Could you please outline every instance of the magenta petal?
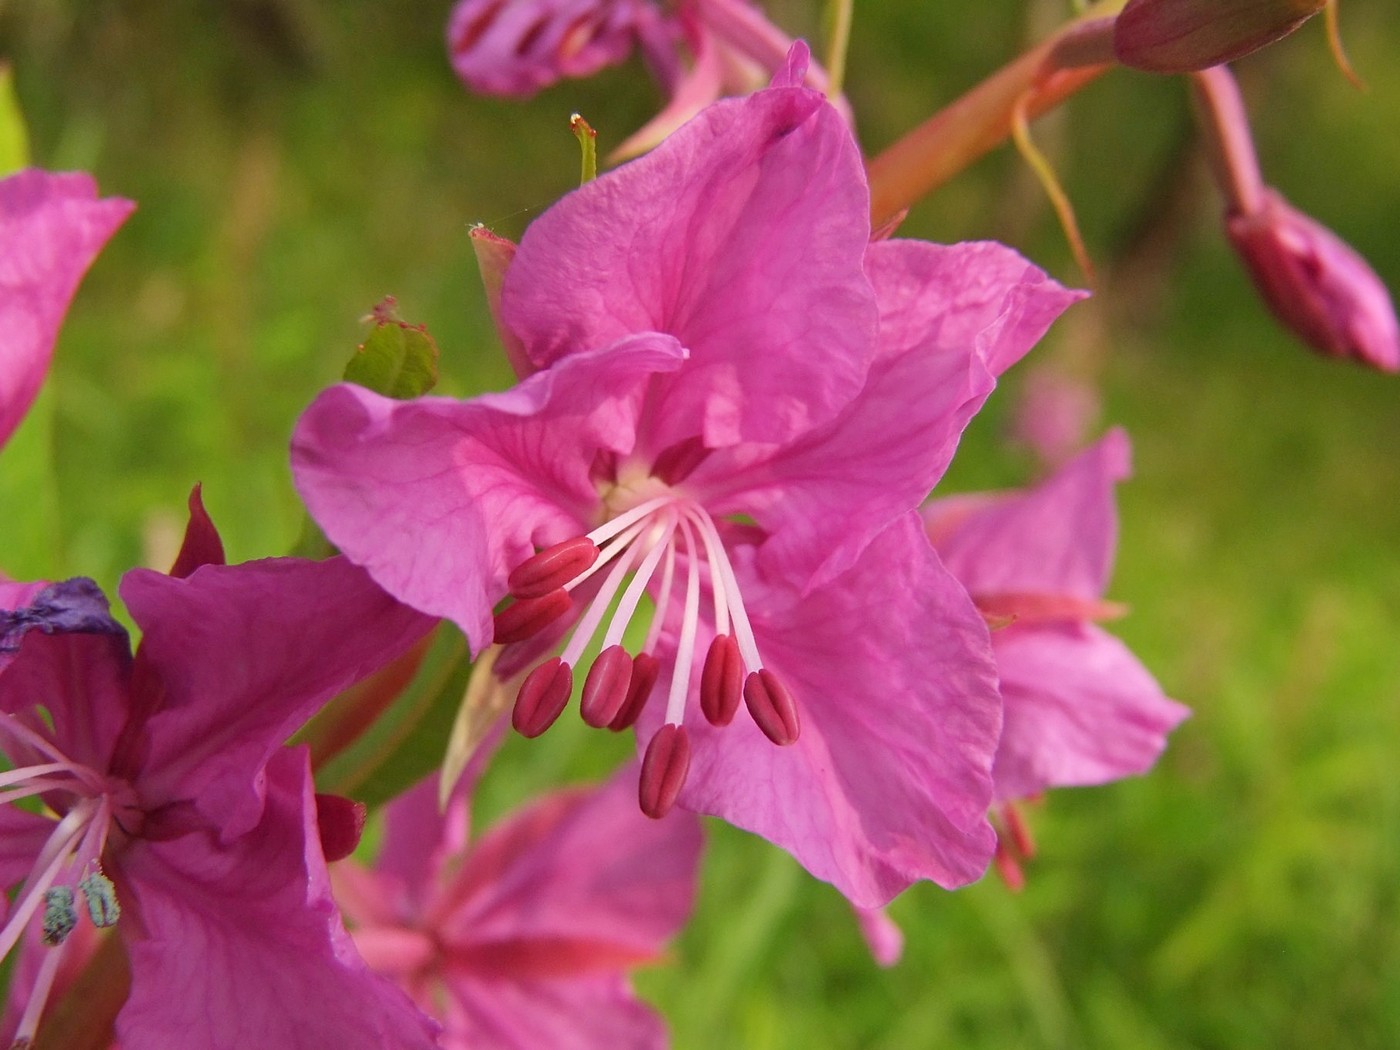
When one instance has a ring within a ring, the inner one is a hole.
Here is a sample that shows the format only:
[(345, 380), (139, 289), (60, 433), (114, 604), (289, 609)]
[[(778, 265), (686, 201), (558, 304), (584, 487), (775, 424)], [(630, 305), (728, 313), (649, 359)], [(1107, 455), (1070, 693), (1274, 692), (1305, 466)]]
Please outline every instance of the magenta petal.
[(710, 448), (745, 440), (780, 442), (831, 417), (859, 391), (873, 351), (875, 305), (861, 264), (869, 234), (868, 191), (858, 150), (840, 117), (816, 92), (785, 87), (711, 105), (651, 153), (568, 194), (528, 228), (504, 284), (502, 314), (537, 363), (547, 365), (580, 350), (606, 345), (632, 332), (657, 331), (673, 335), (691, 352), (691, 359), (672, 381), (661, 384), (648, 418), (651, 452), (699, 434)]
[(23, 617), (10, 633), (11, 641), (18, 633), (18, 643), (6, 665), (4, 615), (0, 615), (0, 712), (25, 715), (42, 705), (53, 722), (53, 734), (45, 733), (69, 758), (98, 770), (107, 770), (130, 709), (127, 688), (132, 670), (132, 656), (125, 629), (108, 615), (106, 600), (93, 581), (80, 578), (50, 584), (14, 616)]
[(1013, 626), (993, 636), (1005, 703), (1005, 724), (995, 766), (997, 799), (1018, 799), (1055, 786), (1099, 784), (1149, 770), (1165, 746), (1166, 734), (1187, 717), (1190, 711), (1164, 696), (1154, 679), (1122, 643), (1093, 625), (1020, 627)]
[(665, 1027), (654, 1011), (636, 999), (626, 978), (613, 973), (571, 979), (515, 981), (462, 979), (450, 983), (449, 989), (454, 1001), (443, 1020), (447, 1031), (440, 1041), (445, 1050), (621, 1050), (665, 1050), (668, 1044)]
[(266, 771), (266, 803), (261, 822), (246, 834), (223, 844), (214, 833), (197, 831), (165, 842), (135, 842), (122, 857), (117, 889), (136, 914), (119, 924), (128, 936), (132, 976), (131, 996), (117, 1019), (117, 1035), (124, 1046), (194, 1050), (263, 1047), (284, 1050), (427, 1050), (435, 1045), (432, 1026), (395, 987), (368, 970), (357, 955), (335, 909), (317, 839), (313, 791), (304, 751), (281, 750), (269, 761)]
[(30, 168), (0, 181), (0, 331), (6, 333), (0, 343), (0, 446), (7, 440), (34, 399), (48, 368), (58, 330), (81, 278), (103, 245), (135, 206), (128, 201), (117, 199), (98, 200), (95, 181), (81, 173), (54, 174)]
[(944, 246), (898, 241), (872, 244), (866, 262), (881, 308), (880, 350), (860, 395), (830, 423), (775, 451), (745, 446), (713, 454), (687, 483), (720, 509), (749, 513), (771, 536), (762, 553), (764, 570), (817, 585), (846, 569), (866, 542), (893, 518), (920, 505), (944, 473), (963, 430), (995, 385), (995, 373), (1025, 352), (1055, 316), (1077, 298), (1007, 248), (990, 244)]
[(885, 908), (853, 908), (859, 928), (873, 959), (882, 967), (892, 967), (898, 963), (903, 953), (904, 941), (902, 930), (889, 916)]
[[(0, 808), (0, 892), (15, 886), (28, 875), (35, 861), (57, 824), (53, 819), (7, 805)], [(0, 919), (6, 910), (0, 906)]]
[(470, 88), (486, 94), (526, 97), (564, 77), (584, 77), (626, 58), (634, 45), (639, 4), (620, 0), (461, 0), (454, 6), (447, 28), (447, 45), (454, 71)]
[(801, 736), (790, 747), (776, 748), (744, 717), (722, 730), (707, 726), (696, 710), (686, 718), (694, 743), (691, 771), (679, 805), (720, 816), (789, 850), (813, 875), (833, 883), (858, 907), (880, 907), (914, 881), (927, 878), (949, 888), (973, 881), (984, 871), (996, 843), (986, 816), (992, 789), (991, 768), (1002, 717), (987, 628), (960, 586), (941, 565), (912, 513), (899, 519), (869, 544), (849, 570), (804, 598), (789, 588), (764, 588), (760, 581), (741, 580), (762, 657), (795, 696), (802, 720)]
[(599, 499), (590, 471), (597, 451), (630, 452), (635, 438), (636, 422), (648, 379), (679, 366), (685, 353), (671, 337), (648, 332), (593, 353), (575, 355), (555, 367), (534, 374), (511, 390), (462, 402), (441, 398), (392, 401), (346, 383), (323, 392), (302, 416), (293, 438), (293, 467), (299, 491), (315, 519), (337, 545), (396, 597), (426, 612), (454, 620), (478, 651), (492, 639), (491, 608), (505, 593), (507, 572), (540, 547), (578, 534), (593, 526)]
[(1064, 595), (1093, 600), (1103, 596), (1113, 565), (1118, 530), (1113, 486), (1130, 475), (1130, 450), (1126, 433), (1116, 429), (1060, 469), (1053, 476), (1029, 492), (977, 497), (935, 501), (924, 510), (925, 522), (946, 565), (973, 595), (1025, 594)]
[(278, 558), (232, 566), (205, 565), (183, 580), (147, 570), (132, 570), (123, 579), (120, 593), (143, 632), (142, 650), (166, 687), (162, 706), (147, 722), (148, 750), (141, 779), (145, 803), (195, 799), (200, 809), (232, 839), (255, 824), (260, 814), (254, 773), (264, 760), (329, 697), (395, 657), (432, 627), (432, 621), (390, 598), (358, 567), (338, 557), (322, 562)]
[(604, 956), (651, 958), (678, 929), (691, 909), (702, 838), (698, 822), (688, 814), (674, 814), (659, 823), (645, 818), (636, 807), (636, 771), (628, 769), (597, 790), (562, 792), (549, 796), (495, 826), (474, 845), (449, 895), (464, 903), (441, 920), (441, 936), (455, 944), (574, 941), (597, 946)]

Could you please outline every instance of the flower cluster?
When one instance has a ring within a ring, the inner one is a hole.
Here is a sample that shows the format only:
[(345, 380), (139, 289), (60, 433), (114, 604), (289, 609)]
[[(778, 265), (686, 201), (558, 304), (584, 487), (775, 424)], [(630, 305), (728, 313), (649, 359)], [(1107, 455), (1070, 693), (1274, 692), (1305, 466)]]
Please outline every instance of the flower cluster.
[[(1087, 400), (1065, 405), (1028, 437), (1058, 468), (1023, 492), (936, 493), (970, 421), (1063, 312), (1082, 298), (1005, 245), (895, 239), (891, 162), (867, 165), (827, 73), (745, 0), (460, 0), (447, 33), (454, 68), (475, 89), (522, 95), (642, 51), (671, 101), (624, 150), (656, 149), (566, 194), (512, 242), (483, 232), (491, 313), (519, 383), (463, 400), (346, 381), (321, 390), (294, 426), (290, 465), (301, 500), (333, 551), (232, 564), (195, 488), (183, 545), (169, 573), (134, 568), (121, 579), (118, 612), (90, 579), (0, 581), (0, 879), (7, 891), (0, 945), (12, 968), (0, 1042), (28, 1049), (48, 1024), (92, 1024), (106, 1046), (208, 1048), (665, 1047), (665, 1025), (631, 990), (629, 971), (659, 958), (692, 909), (702, 845), (699, 815), (715, 816), (777, 845), (850, 901), (880, 962), (897, 958), (901, 936), (881, 909), (916, 881), (957, 889), (995, 867), (1018, 888), (1032, 847), (1022, 804), (1051, 788), (1101, 784), (1149, 770), (1187, 713), (1103, 624), (1125, 611), (1106, 596), (1118, 536), (1114, 486), (1129, 475), (1129, 440), (1118, 429), (1080, 449)], [(1192, 67), (1193, 56), (1234, 54), (1292, 28), (1276, 11), (1237, 11), (1225, 39), (1202, 5), (1133, 0), (1119, 20), (1076, 26), (1037, 57), (1025, 94), (995, 120), (1008, 126), (1109, 52), (1144, 68), (1191, 69), (1215, 122), (1217, 155), (1233, 187), (1228, 232), (1275, 311), (1323, 352), (1396, 369), (1396, 326), (1386, 290), (1356, 255), (1260, 184), (1225, 73)], [(98, 198), (90, 178), (27, 170), (0, 183), (0, 443), (33, 404), (76, 284), (132, 205)], [(326, 765), (416, 687), (433, 641), (466, 637), (453, 701), (474, 664), (460, 725), (480, 721), (441, 777), (393, 768), (401, 733), (355, 785), (383, 803), (362, 848), (367, 808), (326, 785)], [(635, 735), (635, 754), (603, 785), (547, 793), (471, 838), (470, 801), (509, 725), (522, 738), (543, 736), (574, 704), (588, 728)], [(82, 991), (105, 979), (112, 1017)], [(927, 134), (936, 138), (977, 107), (964, 107)]]

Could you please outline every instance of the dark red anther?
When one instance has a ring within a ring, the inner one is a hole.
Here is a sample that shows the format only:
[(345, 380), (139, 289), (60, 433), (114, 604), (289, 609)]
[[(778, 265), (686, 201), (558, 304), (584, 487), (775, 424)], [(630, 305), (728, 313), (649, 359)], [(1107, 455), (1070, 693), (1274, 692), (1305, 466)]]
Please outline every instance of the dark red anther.
[(690, 759), (690, 748), (686, 731), (683, 726), (667, 723), (651, 739), (644, 755), (639, 784), (639, 801), (642, 812), (655, 820), (664, 817), (673, 806), (687, 775)]
[(508, 575), (509, 592), (518, 599), (540, 598), (565, 585), (592, 566), (600, 552), (596, 544), (585, 536), (579, 536), (553, 545), (526, 559)]
[(771, 741), (780, 746), (790, 745), (798, 738), (800, 727), (796, 705), (786, 688), (773, 672), (765, 667), (748, 675), (743, 691), (747, 707), (756, 724)]
[(609, 726), (623, 708), (628, 697), (632, 670), (632, 657), (619, 645), (613, 645), (602, 651), (588, 673), (582, 690), (580, 708), (583, 719), (590, 727), (601, 728)]
[(700, 704), (706, 719), (717, 727), (727, 726), (732, 720), (740, 702), (743, 685), (743, 666), (735, 638), (726, 634), (716, 635), (709, 648), (703, 667), (700, 690)]
[(522, 641), (533, 636), (561, 616), (570, 608), (571, 598), (565, 590), (558, 588), (543, 596), (516, 601), (495, 615), (493, 642), (502, 645)]
[(660, 665), (657, 658), (643, 651), (632, 660), (631, 674), (626, 697), (617, 714), (608, 725), (609, 729), (616, 732), (630, 728), (637, 720), (647, 701), (659, 675)]
[(533, 669), (522, 684), (512, 712), (512, 725), (522, 735), (528, 738), (539, 736), (554, 723), (566, 705), (572, 690), (572, 668), (558, 656)]

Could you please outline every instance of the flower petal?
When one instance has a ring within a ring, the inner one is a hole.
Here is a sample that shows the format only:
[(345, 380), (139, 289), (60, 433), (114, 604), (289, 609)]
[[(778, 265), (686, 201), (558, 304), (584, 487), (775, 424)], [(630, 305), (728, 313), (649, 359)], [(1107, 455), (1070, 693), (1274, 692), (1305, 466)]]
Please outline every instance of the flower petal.
[(183, 580), (139, 568), (124, 576), (120, 593), (143, 632), (142, 653), (165, 687), (164, 700), (146, 724), (148, 752), (139, 779), (146, 804), (191, 799), (231, 839), (257, 824), (261, 809), (254, 780), (265, 758), (330, 697), (400, 653), (432, 627), (432, 620), (392, 600), (358, 567), (339, 557), (322, 562), (275, 558), (233, 566), (205, 565)]
[(653, 375), (678, 368), (685, 353), (673, 338), (648, 333), (589, 354), (578, 354), (530, 377), (511, 390), (462, 402), (441, 398), (393, 401), (347, 384), (324, 391), (302, 416), (293, 438), (292, 460), (298, 488), (314, 518), (337, 545), (396, 597), (426, 612), (450, 618), (465, 632), (477, 653), (492, 639), (491, 608), (504, 594), (507, 571), (533, 552), (533, 544), (544, 546), (593, 527), (599, 496), (589, 473), (599, 449), (625, 454), (632, 448), (643, 392)]
[(315, 803), (305, 752), (283, 749), (267, 763), (267, 804), (260, 823), (245, 835), (225, 844), (213, 833), (197, 831), (165, 842), (135, 842), (121, 858), (119, 891), (137, 914), (119, 925), (129, 939), (132, 977), (131, 995), (117, 1020), (117, 1034), (124, 1047), (180, 1047), (184, 1050), (226, 1050), (231, 1047), (275, 1047), (279, 1050), (403, 1050), (434, 1047), (433, 1026), (387, 981), (370, 972), (356, 954), (335, 910), (315, 826)]
[[(637, 809), (634, 772), (627, 771), (598, 789), (554, 793), (493, 827), (475, 843), (455, 883), (445, 893), (443, 899), (462, 902), (447, 914), (438, 915), (435, 925), (444, 941), (457, 946), (512, 943), (527, 946), (533, 941), (549, 944), (571, 941), (596, 949), (598, 965), (609, 966), (609, 959), (653, 957), (675, 933), (691, 910), (702, 838), (698, 822), (686, 813), (658, 823), (645, 818)], [(585, 958), (575, 958), (567, 969), (590, 968)]]
[[(48, 586), (33, 597), (27, 606), (8, 614), (0, 613), (0, 711), (27, 716), (39, 707), (46, 711), (53, 730), (45, 733), (69, 759), (105, 772), (129, 713), (128, 684), (132, 666), (127, 632), (110, 617), (105, 597), (91, 580), (77, 578)], [(13, 655), (4, 663), (6, 648)]]
[(924, 510), (925, 525), (945, 563), (974, 596), (1009, 594), (1065, 595), (1083, 599), (1098, 599), (1104, 594), (1113, 564), (1118, 529), (1113, 486), (1130, 475), (1130, 450), (1126, 433), (1116, 429), (1060, 469), (1056, 474), (1029, 492), (935, 501)]
[(997, 799), (1004, 800), (1026, 797), (1050, 787), (1097, 784), (1148, 771), (1165, 747), (1165, 735), (1189, 715), (1188, 709), (1166, 698), (1150, 674), (1121, 642), (1094, 625), (1063, 625), (1007, 628), (993, 636), (1005, 703), (1005, 724), (995, 766)]
[(869, 236), (868, 191), (858, 150), (837, 112), (812, 90), (783, 87), (713, 104), (649, 154), (583, 186), (554, 205), (527, 229), (503, 287), (502, 314), (537, 363), (544, 365), (636, 332), (659, 331), (675, 336), (692, 354), (687, 366), (653, 392), (646, 429), (652, 454), (698, 434), (710, 448), (751, 440), (781, 442), (831, 417), (860, 390), (872, 354), (876, 306), (861, 264)]
[(30, 168), (0, 181), (0, 330), (6, 334), (0, 342), (0, 446), (7, 440), (31, 404), (47, 372), (58, 330), (81, 278), (101, 248), (134, 207), (131, 202), (119, 199), (98, 200), (95, 181), (81, 173), (54, 174)]
[(446, 1031), (440, 1041), (444, 1050), (610, 1050), (664, 1050), (668, 1043), (665, 1026), (656, 1013), (636, 998), (627, 980), (619, 975), (605, 974), (582, 978), (526, 981), (474, 980), (465, 976), (448, 983), (453, 1002), (442, 1018)]
[(894, 518), (920, 505), (947, 468), (963, 429), (993, 388), (999, 369), (1025, 352), (1055, 316), (1077, 298), (1007, 248), (991, 244), (938, 245), (894, 240), (871, 245), (866, 264), (881, 306), (880, 349), (861, 394), (832, 422), (777, 450), (743, 446), (714, 453), (686, 483), (718, 511), (751, 515), (771, 536), (762, 554), (764, 571), (817, 586), (848, 568), (865, 544)]
[(793, 854), (814, 876), (832, 882), (858, 907), (879, 907), (916, 880), (929, 879), (949, 888), (975, 880), (985, 869), (996, 843), (985, 813), (991, 800), (991, 767), (1001, 723), (1001, 705), (986, 627), (963, 590), (942, 566), (924, 536), (917, 515), (910, 513), (873, 540), (847, 572), (807, 595), (747, 578), (740, 580), (762, 658), (788, 686), (802, 715), (801, 735), (792, 746), (776, 748), (745, 717), (720, 730), (706, 724), (697, 709), (686, 716), (693, 744), (690, 774), (679, 800), (684, 807), (716, 815), (765, 837)]

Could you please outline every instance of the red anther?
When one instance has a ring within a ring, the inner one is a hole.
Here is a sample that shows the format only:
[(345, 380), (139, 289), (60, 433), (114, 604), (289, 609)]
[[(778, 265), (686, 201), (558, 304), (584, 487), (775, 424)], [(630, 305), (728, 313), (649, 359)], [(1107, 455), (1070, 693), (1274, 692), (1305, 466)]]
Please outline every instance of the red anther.
[(690, 759), (690, 749), (687, 732), (683, 726), (667, 723), (651, 739), (644, 755), (639, 784), (639, 801), (642, 812), (655, 820), (664, 817), (673, 806), (687, 775)]
[(700, 690), (700, 704), (706, 719), (717, 727), (727, 726), (732, 720), (740, 702), (743, 685), (743, 665), (735, 639), (726, 633), (714, 637), (709, 649), (703, 667)]
[(774, 743), (780, 746), (790, 745), (798, 738), (800, 727), (796, 705), (789, 692), (773, 672), (765, 667), (748, 675), (743, 691), (744, 698), (750, 714), (763, 733)]
[(657, 658), (644, 652), (637, 655), (632, 662), (630, 678), (625, 699), (617, 714), (608, 724), (609, 729), (616, 732), (629, 728), (635, 723), (644, 707), (659, 675), (660, 665)]
[(1021, 859), (1030, 859), (1036, 857), (1037, 847), (1029, 826), (1019, 807), (1013, 802), (1006, 802), (1001, 808), (1006, 827), (1010, 834), (1016, 851)]
[(508, 585), (511, 594), (518, 599), (531, 599), (540, 598), (565, 585), (592, 566), (601, 552), (593, 541), (582, 535), (553, 545), (535, 554), (516, 567), (508, 576)]
[(537, 737), (552, 725), (566, 706), (572, 690), (572, 668), (558, 656), (536, 667), (522, 683), (512, 713), (512, 725), (522, 735), (528, 738)]
[(602, 651), (588, 672), (582, 691), (580, 709), (584, 722), (595, 728), (607, 727), (617, 716), (627, 701), (632, 671), (632, 657), (619, 645), (614, 645)]
[(569, 610), (572, 598), (560, 587), (541, 597), (518, 600), (495, 615), (493, 642), (502, 645), (522, 641), (536, 634)]

